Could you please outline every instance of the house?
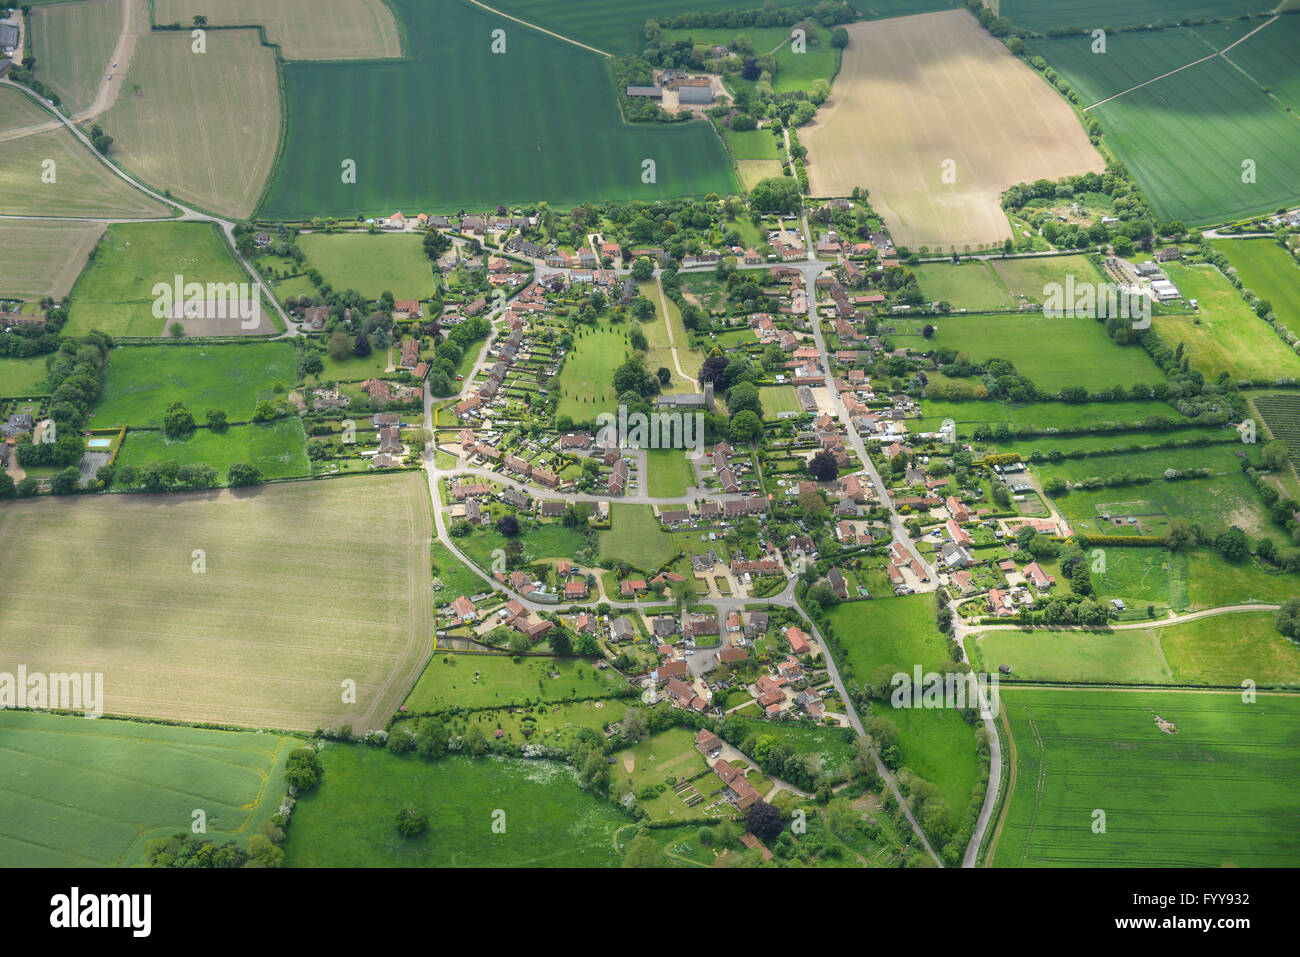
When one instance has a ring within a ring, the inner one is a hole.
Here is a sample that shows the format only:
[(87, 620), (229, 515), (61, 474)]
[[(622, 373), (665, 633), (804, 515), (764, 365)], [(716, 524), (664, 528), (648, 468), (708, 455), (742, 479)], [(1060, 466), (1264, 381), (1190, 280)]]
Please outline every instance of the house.
[(725, 664), (730, 665), (736, 662), (743, 661), (748, 658), (748, 651), (743, 648), (730, 646), (715, 653), (715, 660), (720, 664)]
[(1032, 562), (1025, 566), (1023, 572), (1025, 577), (1040, 591), (1049, 589), (1055, 581), (1054, 577), (1046, 574), (1037, 562)]
[(825, 705), (817, 691), (811, 688), (796, 693), (795, 701), (797, 706), (815, 720), (821, 719), (825, 713)]
[(621, 642), (633, 640), (637, 635), (631, 621), (626, 616), (620, 616), (613, 621), (611, 625), (611, 635), (615, 641)]
[(620, 594), (624, 597), (628, 597), (640, 595), (648, 590), (648, 585), (644, 579), (625, 579), (620, 584)]
[(718, 619), (714, 616), (706, 616), (689, 620), (685, 627), (685, 634), (692, 639), (703, 637), (716, 637), (720, 635)]
[(960, 523), (969, 521), (975, 518), (974, 512), (957, 499), (955, 496), (949, 496), (945, 501), (946, 507), (952, 517), (956, 522)]
[(997, 617), (1008, 617), (1014, 614), (1014, 609), (1008, 592), (1002, 589), (991, 589), (988, 595), (988, 603), (991, 613)]
[(676, 634), (679, 630), (679, 623), (676, 616), (664, 614), (656, 616), (651, 619), (651, 624), (653, 633), (656, 638), (664, 638)]
[(460, 596), (452, 603), (454, 613), (458, 621), (464, 623), (472, 622), (477, 616), (477, 611), (472, 601), (468, 598), (464, 596)]
[(835, 595), (842, 600), (847, 600), (849, 596), (846, 582), (842, 574), (838, 568), (832, 567), (828, 572), (827, 579)]
[(967, 532), (958, 525), (955, 519), (950, 518), (945, 522), (945, 527), (949, 537), (953, 543), (959, 546), (966, 546), (972, 544), (972, 538)]
[(714, 733), (702, 728), (695, 737), (695, 747), (710, 760), (718, 757), (725, 743)]
[(530, 507), (531, 503), (531, 498), (525, 493), (513, 488), (506, 488), (501, 495), (502, 500), (518, 509), (526, 509)]
[(789, 626), (786, 631), (785, 636), (790, 645), (792, 652), (797, 656), (802, 656), (810, 653), (812, 651), (808, 636), (803, 630), (796, 626)]
[(655, 670), (655, 674), (660, 683), (673, 680), (680, 680), (689, 676), (689, 668), (684, 660), (672, 660), (661, 663)]
[(397, 300), (394, 304), (393, 314), (395, 319), (403, 320), (420, 318), (422, 314), (420, 303), (416, 300)]
[(532, 479), (539, 484), (552, 489), (557, 488), (559, 484), (559, 476), (550, 470), (539, 467), (532, 470)]
[(566, 600), (573, 600), (586, 598), (588, 594), (588, 586), (586, 582), (582, 580), (577, 580), (564, 583), (563, 595)]
[(724, 792), (728, 800), (740, 810), (746, 810), (761, 798), (760, 793), (746, 779), (743, 772), (737, 769), (725, 760), (719, 759), (713, 766), (713, 771), (724, 784)]
[(796, 658), (789, 657), (777, 665), (778, 673), (789, 682), (793, 683), (802, 679), (804, 675), (804, 671), (802, 665)]

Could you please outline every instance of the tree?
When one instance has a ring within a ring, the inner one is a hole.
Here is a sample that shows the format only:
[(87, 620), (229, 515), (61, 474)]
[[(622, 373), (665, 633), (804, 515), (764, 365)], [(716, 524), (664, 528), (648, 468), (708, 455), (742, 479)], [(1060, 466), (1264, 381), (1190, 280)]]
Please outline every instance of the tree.
[(661, 367), (656, 371), (656, 376), (662, 386), (667, 386), (671, 382), (672, 372), (666, 367)]
[(641, 257), (634, 262), (632, 268), (632, 275), (635, 280), (639, 282), (647, 281), (653, 277), (655, 268), (653, 261), (645, 257)]
[(729, 430), (732, 441), (739, 443), (753, 442), (759, 439), (763, 433), (763, 423), (759, 416), (751, 410), (744, 410), (734, 416), (730, 421)]
[(396, 817), (396, 828), (402, 836), (410, 838), (422, 833), (427, 827), (428, 823), (427, 815), (422, 811), (409, 804), (400, 809)]
[(359, 333), (355, 338), (352, 351), (355, 356), (362, 358), (369, 356), (371, 354), (372, 348), (368, 338), (364, 333)]
[(513, 538), (519, 535), (520, 531), (520, 524), (517, 517), (511, 514), (503, 515), (497, 522), (496, 527), (497, 531), (503, 536), (507, 538)]
[(622, 865), (625, 868), (652, 868), (667, 867), (669, 863), (662, 847), (649, 835), (641, 834), (631, 840), (628, 844)]
[(734, 415), (747, 411), (754, 413), (762, 419), (763, 410), (757, 387), (748, 381), (733, 385), (727, 395), (727, 406), (730, 412)]
[(625, 711), (620, 724), (620, 728), (623, 736), (628, 742), (633, 744), (638, 743), (644, 739), (648, 731), (648, 724), (645, 712), (639, 708), (629, 707)]
[(1290, 639), (1300, 641), (1300, 599), (1292, 598), (1282, 604), (1275, 617), (1275, 624), (1281, 634)]
[(1198, 540), (1194, 528), (1189, 520), (1181, 516), (1171, 519), (1165, 538), (1165, 544), (1172, 551), (1177, 551), (1183, 548), (1194, 546)]
[(331, 358), (337, 361), (345, 360), (352, 352), (353, 345), (351, 338), (345, 332), (339, 331), (333, 334), (327, 343), (327, 351)]
[(833, 454), (827, 450), (820, 450), (808, 462), (808, 472), (816, 481), (823, 482), (834, 481), (838, 476), (838, 464)]
[(253, 465), (246, 463), (234, 463), (228, 468), (227, 477), (228, 484), (233, 487), (243, 487), (261, 484), (262, 476), (259, 470)]
[(774, 806), (761, 799), (750, 807), (746, 817), (746, 821), (749, 831), (759, 838), (765, 840), (770, 840), (774, 838), (782, 831), (783, 823), (781, 812)]
[(163, 432), (166, 437), (172, 439), (184, 438), (193, 434), (196, 428), (194, 417), (182, 403), (178, 401), (171, 404), (163, 416)]
[(559, 656), (567, 656), (573, 653), (573, 643), (571, 634), (566, 630), (562, 628), (555, 628), (548, 634), (548, 639), (552, 652)]
[(182, 338), (184, 335), (184, 324), (178, 321), (176, 322), (172, 322), (168, 327), (170, 335), (174, 338)]
[(832, 29), (831, 44), (834, 49), (843, 49), (847, 47), (850, 40), (850, 36), (847, 30), (843, 26)]
[(318, 353), (314, 352), (310, 352), (305, 355), (302, 363), (302, 367), (304, 375), (318, 375), (324, 370), (323, 361)]
[(774, 177), (761, 180), (750, 191), (750, 202), (754, 209), (764, 213), (795, 212), (801, 208), (802, 202), (797, 181), (790, 177)]
[(80, 473), (76, 466), (70, 466), (51, 477), (51, 492), (56, 495), (65, 495), (75, 493), (79, 485)]
[(224, 410), (216, 409), (208, 409), (205, 413), (205, 419), (208, 426), (213, 432), (223, 432), (227, 427), (227, 414)]
[(1250, 554), (1249, 539), (1241, 529), (1233, 526), (1215, 538), (1214, 545), (1215, 549), (1229, 561), (1235, 563), (1244, 561)]
[(446, 727), (438, 717), (427, 717), (420, 720), (416, 734), (416, 750), (421, 756), (431, 759), (437, 759), (447, 752), (448, 745), (448, 736)]
[(1288, 463), (1289, 451), (1287, 445), (1282, 440), (1276, 440), (1265, 444), (1261, 449), (1262, 462), (1269, 470), (1277, 470), (1284, 469)]

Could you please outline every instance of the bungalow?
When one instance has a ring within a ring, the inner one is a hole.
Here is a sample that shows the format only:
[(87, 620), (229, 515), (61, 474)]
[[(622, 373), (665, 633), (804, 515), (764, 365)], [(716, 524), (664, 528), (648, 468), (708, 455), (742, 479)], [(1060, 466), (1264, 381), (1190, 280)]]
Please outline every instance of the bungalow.
[(640, 595), (648, 590), (648, 585), (644, 579), (625, 579), (620, 584), (620, 594), (625, 597)]
[(562, 518), (567, 508), (566, 502), (560, 501), (542, 501), (539, 506), (539, 513), (541, 517), (550, 519), (557, 518)]
[(1032, 562), (1025, 566), (1023, 571), (1026, 578), (1040, 591), (1049, 589), (1055, 581), (1055, 578), (1046, 574), (1037, 562)]
[(615, 641), (621, 642), (633, 640), (637, 635), (631, 621), (626, 616), (620, 616), (613, 621), (611, 625), (611, 635)]
[(660, 514), (661, 525), (667, 528), (675, 528), (681, 525), (689, 523), (691, 515), (688, 509), (663, 510)]
[(651, 625), (653, 633), (656, 638), (664, 638), (676, 634), (679, 630), (679, 623), (676, 616), (667, 614), (654, 616), (651, 620)]
[(792, 625), (787, 628), (785, 635), (793, 653), (797, 656), (802, 656), (810, 653), (812, 649), (808, 635), (800, 628)]
[(422, 313), (419, 301), (415, 300), (399, 300), (394, 303), (393, 315), (395, 319), (402, 320), (417, 319), (421, 318)]

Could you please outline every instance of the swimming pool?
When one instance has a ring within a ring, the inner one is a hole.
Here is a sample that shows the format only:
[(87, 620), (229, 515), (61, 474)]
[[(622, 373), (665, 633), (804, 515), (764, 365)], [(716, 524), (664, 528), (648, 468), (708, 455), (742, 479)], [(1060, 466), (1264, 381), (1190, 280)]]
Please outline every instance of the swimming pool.
[(87, 442), (87, 447), (96, 449), (103, 448), (109, 448), (112, 444), (112, 440), (107, 438), (92, 438)]

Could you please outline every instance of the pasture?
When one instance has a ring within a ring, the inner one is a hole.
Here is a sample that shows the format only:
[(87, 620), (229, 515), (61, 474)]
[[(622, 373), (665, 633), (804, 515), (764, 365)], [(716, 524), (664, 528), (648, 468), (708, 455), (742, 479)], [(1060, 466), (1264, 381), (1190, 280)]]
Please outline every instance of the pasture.
[(1227, 255), (1244, 287), (1270, 303), (1278, 319), (1292, 332), (1300, 335), (1300, 264), (1273, 239), (1247, 239), (1243, 240), (1216, 240), (1211, 243), (1216, 250)]
[(977, 312), (1010, 309), (1016, 306), (1006, 285), (997, 275), (987, 261), (978, 260), (959, 263), (925, 263), (912, 267), (921, 290), (928, 301), (947, 301), (953, 308)]
[(161, 427), (163, 415), (173, 402), (182, 401), (200, 424), (208, 408), (225, 410), (231, 423), (248, 422), (259, 400), (275, 398), (274, 383), (292, 386), (296, 373), (296, 355), (288, 342), (257, 342), (248, 344), (224, 345), (122, 346), (112, 350), (101, 396), (90, 419), (93, 427)]
[(0, 711), (0, 734), (5, 766), (5, 813), (0, 824), (0, 855), (10, 867), (88, 867), (131, 866), (141, 863), (148, 841), (190, 831), (195, 808), (206, 812), (207, 838), (217, 842), (234, 841), (241, 844), (277, 811), (284, 792), (283, 771), (288, 754), (303, 742), (282, 735), (214, 730), (31, 712)]
[(536, 701), (565, 701), (611, 697), (628, 687), (626, 680), (609, 670), (598, 670), (587, 660), (540, 657), (521, 657), (517, 663), (510, 655), (465, 654), (438, 652), (431, 659), (404, 703), (410, 712), (417, 714), (459, 708), (484, 708), (525, 704)]
[[(115, 140), (112, 151), (116, 160), (147, 184), (178, 199), (222, 215), (246, 219), (255, 208), (274, 163), (281, 133), (281, 112), (277, 69), (273, 49), (261, 44), (256, 30), (211, 30), (206, 32), (207, 53), (195, 54), (188, 31), (157, 31), (139, 38), (119, 96), (98, 122)], [(328, 125), (321, 130), (336, 136), (337, 125)]]
[(216, 9), (205, 0), (154, 0), (154, 21), (160, 24), (190, 24), (196, 14), (206, 15), (212, 26), (264, 25), (269, 43), (278, 45), (285, 60), (329, 60), (390, 58), (401, 56), (399, 29), (392, 12), (382, 0), (226, 0)]
[(75, 222), (0, 220), (0, 296), (39, 299), (48, 296), (61, 300), (72, 288), (104, 230), (103, 224)]
[(306, 233), (297, 238), (297, 245), (307, 257), (307, 266), (316, 268), (335, 290), (356, 289), (368, 299), (378, 299), (384, 291), (392, 292), (396, 299), (428, 299), (436, 290), (434, 276), (435, 268), (425, 255), (420, 234)]
[[(1251, 705), (1243, 703), (1239, 692), (1225, 694), (1164, 691), (1002, 689), (1002, 704), (1013, 734), (1014, 783), (990, 858), (995, 866), (1293, 866), (1300, 862), (1300, 835), (1291, 824), (1295, 765), (1300, 756), (1300, 697), (1264, 695)], [(1093, 832), (1094, 808), (1105, 811), (1105, 833)], [(1177, 727), (1176, 734), (1160, 730), (1156, 717)]]
[(229, 466), (236, 463), (250, 463), (258, 468), (265, 480), (307, 476), (311, 474), (311, 464), (306, 453), (306, 437), (300, 420), (295, 416), (271, 423), (230, 426), (221, 434), (202, 427), (187, 439), (169, 440), (160, 430), (130, 431), (115, 464), (139, 468), (149, 464), (175, 461), (182, 465), (199, 464), (212, 466), (224, 480)]
[(612, 384), (613, 373), (632, 354), (627, 325), (602, 324), (595, 327), (578, 325), (572, 348), (566, 356), (558, 378), (560, 398), (556, 415), (568, 415), (576, 422), (594, 422), (601, 412), (615, 412), (617, 397)]
[[(614, 834), (633, 819), (603, 798), (580, 789), (573, 769), (556, 762), (494, 757), (478, 759), (450, 755), (432, 764), (413, 755), (395, 756), (382, 749), (336, 743), (320, 753), (323, 770), (321, 785), (299, 800), (286, 850), (287, 867), (613, 867), (622, 860), (614, 845)], [(415, 838), (404, 838), (395, 829), (396, 813), (411, 804), (428, 814), (428, 830)], [(493, 831), (495, 812), (505, 812), (506, 834)]]
[(9, 396), (19, 397), (29, 395), (42, 394), (48, 391), (46, 356), (27, 358), (0, 357), (0, 397)]
[(432, 648), (432, 621), (428, 557), (431, 529), (427, 484), (417, 474), (310, 482), (248, 490), (157, 496), (136, 495), (18, 502), (0, 508), (0, 534), (6, 543), (0, 561), (8, 596), (0, 612), (0, 670), (11, 672), (22, 662), (33, 672), (91, 671), (104, 674), (104, 710), (110, 714), (293, 730), (350, 725), (358, 731), (382, 726), (413, 686)]
[[(1174, 407), (1159, 401), (1129, 400), (1101, 403), (1072, 403), (1050, 402), (1012, 403), (985, 399), (972, 401), (923, 400), (922, 405), (923, 417), (913, 429), (920, 431), (936, 431), (947, 417), (957, 422), (959, 433), (968, 434), (981, 424), (1004, 425), (1021, 428), (1052, 429), (1075, 433), (1092, 431), (1101, 423), (1142, 424), (1155, 415), (1181, 422), (1186, 420)], [(1110, 436), (1107, 444), (1120, 444), (1119, 436)], [(1059, 441), (1055, 435), (1039, 441)]]
[(90, 106), (110, 65), (112, 53), (123, 24), (123, 8), (125, 0), (84, 0), (84, 2), (47, 4), (33, 7), (30, 14), (31, 50), (36, 62), (35, 76), (56, 92), (65, 107), (74, 114)]
[(1206, 264), (1185, 266), (1166, 264), (1165, 271), (1186, 299), (1198, 299), (1198, 311), (1192, 315), (1153, 317), (1153, 326), (1172, 348), (1182, 343), (1193, 367), (1211, 381), (1224, 371), (1233, 379), (1271, 382), (1290, 377), (1300, 377), (1300, 356), (1283, 342), (1269, 325), (1263, 322), (1216, 267)]
[(870, 187), (873, 205), (889, 223), (895, 242), (902, 246), (963, 247), (999, 243), (1011, 234), (1010, 225), (1000, 205), (1000, 194), (1014, 183), (1102, 170), (1103, 164), (1071, 110), (1029, 67), (1015, 59), (964, 10), (848, 25), (851, 39), (830, 99), (800, 138), (809, 151), (808, 171), (814, 196), (846, 196), (857, 186)]
[[(331, 214), (348, 217), (378, 209), (436, 211), (547, 201), (559, 207), (599, 196), (624, 200), (735, 193), (738, 185), (721, 143), (707, 123), (628, 124), (623, 121), (604, 60), (540, 32), (520, 27), (464, 0), (432, 4), (411, 0), (391, 0), (410, 38), (409, 58), (397, 61), (332, 64), (294, 62), (283, 69), (290, 120), (286, 145), (260, 215), (281, 219)], [(561, 109), (522, 109), (522, 100), (539, 88)], [(505, 29), (507, 56), (492, 53), (492, 30)], [(345, 160), (355, 161), (355, 183), (345, 182), (341, 172)], [(402, 148), (394, 151), (388, 132), (399, 127), (404, 130)], [(479, 150), (486, 138), (507, 137), (501, 149)], [(439, 123), (410, 125), (409, 117), (437, 115)], [(602, 146), (598, 152), (588, 148), (594, 137)], [(444, 94), (449, 88), (463, 91), (453, 98)], [(573, 10), (590, 19), (588, 7)]]
[(1107, 280), (1090, 256), (1079, 254), (1060, 256), (995, 259), (988, 261), (994, 272), (1006, 285), (1014, 301), (1026, 300), (1042, 304), (1048, 297), (1047, 289), (1050, 283), (1060, 283), (1063, 287), (1072, 276), (1075, 285), (1086, 283), (1101, 283)]

